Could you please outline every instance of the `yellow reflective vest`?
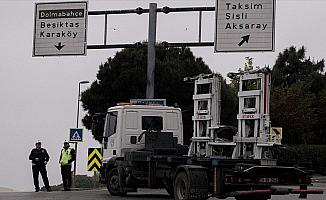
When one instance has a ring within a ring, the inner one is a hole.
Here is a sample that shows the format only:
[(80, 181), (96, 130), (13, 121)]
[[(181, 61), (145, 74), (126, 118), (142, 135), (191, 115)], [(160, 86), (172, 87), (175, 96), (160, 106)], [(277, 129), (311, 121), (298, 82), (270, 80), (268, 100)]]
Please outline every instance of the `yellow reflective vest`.
[(71, 148), (65, 149), (63, 148), (61, 151), (61, 157), (60, 161), (59, 161), (61, 165), (71, 165), (71, 163), (69, 163), (69, 160), (73, 159), (72, 158), (71, 152)]

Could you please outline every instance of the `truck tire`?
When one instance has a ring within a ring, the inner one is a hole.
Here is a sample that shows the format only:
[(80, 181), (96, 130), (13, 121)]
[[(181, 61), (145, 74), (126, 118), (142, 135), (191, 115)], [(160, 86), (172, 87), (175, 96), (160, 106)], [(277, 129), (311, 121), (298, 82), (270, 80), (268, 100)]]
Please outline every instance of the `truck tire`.
[(189, 194), (190, 184), (186, 173), (184, 172), (180, 172), (176, 177), (174, 185), (174, 199), (177, 200), (185, 200), (189, 199)]
[(126, 192), (123, 187), (121, 183), (121, 175), (119, 174), (119, 170), (116, 168), (112, 168), (108, 173), (106, 184), (107, 184), (107, 188), (110, 194), (114, 196), (122, 196), (126, 194)]

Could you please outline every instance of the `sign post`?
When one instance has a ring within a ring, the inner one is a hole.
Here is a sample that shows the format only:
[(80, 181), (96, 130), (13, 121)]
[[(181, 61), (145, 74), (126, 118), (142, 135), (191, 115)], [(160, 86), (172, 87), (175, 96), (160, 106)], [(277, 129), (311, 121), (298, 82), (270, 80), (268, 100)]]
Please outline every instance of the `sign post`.
[(41, 3), (35, 3), (35, 22), (34, 27), (33, 50), (33, 56), (41, 56), (86, 55), (87, 49), (87, 39), (86, 35), (87, 31), (87, 15), (88, 17), (87, 1), (82, 1), (78, 2), (63, 2)]
[(232, 0), (234, 1), (226, 0), (217, 0), (216, 7), (216, 19), (214, 48), (215, 52), (234, 52), (263, 51), (274, 51), (274, 43), (275, 27), (274, 23), (275, 13), (275, 0)]
[(89, 171), (93, 171), (94, 173), (94, 189), (95, 187), (97, 182), (98, 182), (97, 178), (96, 173), (99, 172), (102, 164), (102, 161), (103, 157), (101, 153), (101, 148), (88, 148), (88, 155), (87, 170)]
[[(69, 141), (75, 143), (76, 160), (75, 160), (74, 164), (73, 179), (74, 177), (73, 181), (73, 185), (75, 185), (76, 170), (77, 162), (77, 146), (78, 142), (82, 142), (83, 140), (83, 130), (82, 128), (70, 128), (69, 139)], [(77, 126), (78, 127), (78, 123)]]

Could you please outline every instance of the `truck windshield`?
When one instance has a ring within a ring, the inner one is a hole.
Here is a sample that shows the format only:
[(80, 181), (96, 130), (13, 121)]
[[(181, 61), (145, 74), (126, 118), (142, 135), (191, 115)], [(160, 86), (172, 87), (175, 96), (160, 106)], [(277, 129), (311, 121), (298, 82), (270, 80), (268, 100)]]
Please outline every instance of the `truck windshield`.
[(105, 131), (105, 136), (108, 137), (109, 137), (115, 133), (116, 133), (117, 117), (118, 112), (116, 111), (112, 112), (107, 113), (106, 120), (107, 124), (106, 122)]

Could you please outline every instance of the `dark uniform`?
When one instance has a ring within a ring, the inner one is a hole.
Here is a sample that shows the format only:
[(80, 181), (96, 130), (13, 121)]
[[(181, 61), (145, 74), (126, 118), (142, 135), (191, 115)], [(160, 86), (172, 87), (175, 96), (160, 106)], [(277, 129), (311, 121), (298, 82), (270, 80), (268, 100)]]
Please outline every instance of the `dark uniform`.
[(70, 191), (70, 189), (72, 182), (72, 177), (71, 170), (72, 166), (71, 166), (73, 161), (75, 161), (76, 157), (76, 153), (74, 149), (70, 148), (69, 142), (64, 142), (64, 147), (62, 148), (59, 160), (59, 162), (61, 166), (61, 172), (64, 190), (65, 191)]
[(50, 187), (49, 182), (47, 175), (46, 165), (49, 160), (49, 156), (46, 150), (47, 149), (41, 148), (41, 142), (37, 142), (36, 144), (36, 148), (32, 149), (32, 150), (29, 156), (29, 160), (33, 161), (32, 162), (33, 179), (34, 179), (35, 192), (37, 192), (40, 190), (38, 177), (40, 172), (46, 189), (48, 190), (46, 191), (50, 191)]

